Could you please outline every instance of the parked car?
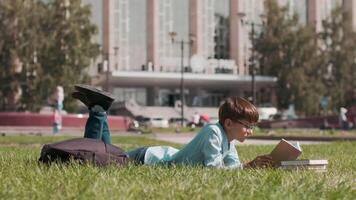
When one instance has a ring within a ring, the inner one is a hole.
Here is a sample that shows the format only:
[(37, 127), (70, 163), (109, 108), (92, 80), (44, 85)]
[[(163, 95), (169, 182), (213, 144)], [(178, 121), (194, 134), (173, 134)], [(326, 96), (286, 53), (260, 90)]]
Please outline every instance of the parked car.
[(169, 123), (167, 119), (156, 117), (158, 118), (150, 118), (149, 124), (150, 122), (150, 127), (166, 128), (170, 127), (169, 126)]
[(154, 118), (138, 116), (134, 119), (138, 122), (139, 127), (143, 127), (148, 128), (152, 127), (165, 128), (169, 127), (169, 123), (168, 120), (160, 117), (154, 117)]
[(139, 117), (135, 117), (135, 119), (137, 122), (139, 127), (144, 127), (146, 128), (150, 126), (150, 118), (141, 116), (137, 116)]
[(260, 121), (267, 120), (273, 120), (274, 117), (278, 112), (277, 108), (273, 107), (258, 107), (257, 110), (259, 114), (259, 119)]

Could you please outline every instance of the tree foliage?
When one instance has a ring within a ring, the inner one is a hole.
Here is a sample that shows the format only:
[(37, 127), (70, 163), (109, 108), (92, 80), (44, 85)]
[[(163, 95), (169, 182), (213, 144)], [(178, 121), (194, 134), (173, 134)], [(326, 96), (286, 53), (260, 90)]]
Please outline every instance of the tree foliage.
[(354, 93), (356, 89), (356, 38), (356, 34), (350, 25), (350, 18), (349, 14), (343, 11), (342, 8), (336, 8), (328, 19), (323, 22), (323, 30), (320, 34), (320, 41), (324, 57), (323, 68), (323, 83), (329, 88), (324, 95), (330, 97), (330, 108), (337, 108), (350, 105), (354, 99)]
[(278, 78), (276, 90), (278, 106), (280, 108), (288, 108), (289, 105), (294, 104), (296, 109), (308, 115), (318, 113), (319, 109), (319, 94), (324, 91), (324, 87), (321, 81), (320, 74), (321, 72), (319, 68), (321, 63), (316, 39), (316, 35), (310, 27), (300, 25), (297, 15), (289, 16), (287, 8), (282, 8), (273, 0), (267, 0), (265, 3), (267, 18), (261, 33), (255, 41), (254, 47), (258, 54), (257, 58), (260, 65), (260, 73), (263, 75), (272, 75)]
[(339, 107), (351, 105), (355, 101), (356, 85), (356, 45), (356, 34), (352, 28), (348, 14), (341, 8), (336, 8), (328, 19), (323, 21), (323, 29), (321, 33), (315, 33), (312, 26), (303, 26), (298, 21), (298, 15), (290, 16), (287, 9), (279, 7), (275, 0), (266, 0), (265, 4), (267, 19), (261, 33), (256, 40), (253, 47), (257, 52), (257, 58), (260, 65), (260, 73), (264, 75), (269, 75), (276, 76), (278, 80), (276, 89), (278, 105), (279, 108), (286, 108), (293, 103), (299, 113), (307, 115), (314, 115), (320, 113), (320, 100), (326, 97), (329, 99), (329, 110), (337, 111)]
[[(91, 8), (82, 4), (81, 0), (50, 0), (45, 2), (38, 0), (5, 0), (0, 2), (0, 46), (0, 88), (1, 110), (29, 110), (34, 111), (46, 104), (48, 99), (58, 85), (64, 86), (65, 96), (69, 96), (73, 83), (80, 83), (88, 81), (85, 70), (93, 59), (99, 54), (99, 45), (93, 42), (92, 38), (97, 32), (97, 27), (90, 22)], [(70, 97), (65, 100), (65, 108), (69, 110), (73, 110), (73, 102)], [(17, 102), (16, 95), (21, 97)]]
[[(16, 101), (21, 97), (21, 93), (23, 93), (22, 87), (30, 85), (27, 75), (29, 68), (35, 69), (32, 61), (37, 44), (37, 40), (40, 35), (37, 22), (39, 16), (35, 14), (40, 5), (40, 3), (32, 1), (26, 1), (16, 0), (12, 1), (8, 0), (0, 1), (0, 57), (1, 85), (0, 83), (1, 91), (1, 110), (13, 110), (20, 105), (16, 105)], [(32, 21), (27, 20), (32, 18)]]

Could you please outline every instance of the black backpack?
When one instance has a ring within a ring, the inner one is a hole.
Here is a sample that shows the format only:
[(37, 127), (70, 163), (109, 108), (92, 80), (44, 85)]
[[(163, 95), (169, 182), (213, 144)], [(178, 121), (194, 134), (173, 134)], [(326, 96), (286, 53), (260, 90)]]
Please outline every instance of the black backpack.
[(116, 146), (110, 144), (106, 144), (100, 140), (87, 138), (77, 138), (55, 143), (49, 144), (44, 145), (41, 151), (39, 162), (50, 164), (53, 162), (67, 162), (71, 160), (75, 160), (81, 163), (91, 163), (100, 166), (105, 166), (110, 164), (114, 164), (118, 166), (122, 166), (127, 164), (130, 160), (125, 152), (120, 148)]

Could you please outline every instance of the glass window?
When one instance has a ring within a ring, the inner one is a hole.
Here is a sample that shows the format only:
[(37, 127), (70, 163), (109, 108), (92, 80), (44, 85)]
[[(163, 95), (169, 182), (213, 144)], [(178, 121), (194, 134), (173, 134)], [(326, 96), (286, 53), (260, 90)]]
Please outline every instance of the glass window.
[(98, 34), (95, 38), (95, 41), (100, 44), (104, 43), (102, 37), (104, 36), (102, 35), (103, 25), (103, 5), (102, 1), (92, 0), (82, 0), (83, 4), (85, 5), (89, 4), (91, 7), (91, 11), (92, 17), (91, 15), (91, 20), (98, 28)]
[[(264, 14), (264, 1), (258, 0), (244, 0), (242, 3), (242, 11), (246, 14), (245, 19), (245, 20), (249, 22), (253, 22), (256, 24), (262, 24), (262, 22), (261, 15)], [(243, 48), (245, 65), (244, 64), (245, 71), (248, 71), (248, 65), (245, 63), (248, 63), (248, 60), (250, 56), (250, 51), (252, 47), (251, 38), (250, 34), (252, 31), (252, 26), (250, 25), (245, 25), (243, 28), (243, 35), (244, 41)], [(256, 25), (254, 28), (255, 34), (259, 33), (261, 27)]]
[(128, 0), (128, 14), (130, 21), (128, 26), (129, 34), (129, 40), (128, 42), (130, 47), (128, 55), (130, 55), (129, 60), (130, 66), (128, 67), (132, 70), (140, 70), (142, 65), (146, 63), (147, 54), (146, 53), (147, 49), (146, 38), (146, 25), (147, 11), (146, 7), (147, 1), (145, 0)]
[(229, 37), (230, 10), (230, 6), (229, 8), (230, 1), (228, 0), (221, 0), (219, 1), (215, 1), (215, 33), (214, 42), (215, 46), (214, 49), (214, 58), (219, 59), (229, 59), (229, 41), (230, 35)]
[(146, 89), (144, 88), (114, 88), (113, 93), (116, 99), (116, 101), (120, 102), (134, 100), (137, 104), (142, 105), (146, 105)]
[(325, 0), (325, 3), (320, 5), (321, 18), (324, 19), (328, 18), (330, 15), (332, 11), (333, 10), (338, 7), (342, 5), (342, 0)]
[(292, 15), (297, 14), (299, 18), (299, 22), (304, 25), (307, 24), (307, 4), (308, 4), (307, 0), (289, 0), (288, 3), (288, 7), (290, 15)]

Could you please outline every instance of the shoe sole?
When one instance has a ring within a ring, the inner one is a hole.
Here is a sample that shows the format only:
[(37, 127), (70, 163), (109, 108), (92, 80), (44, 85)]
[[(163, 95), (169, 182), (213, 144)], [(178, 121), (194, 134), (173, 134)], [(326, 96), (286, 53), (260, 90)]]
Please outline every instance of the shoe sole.
[(78, 91), (72, 93), (72, 97), (82, 102), (82, 103), (88, 107), (90, 106), (88, 101), (85, 95), (82, 95), (84, 94)]
[(76, 84), (75, 86), (74, 86), (76, 90), (85, 94), (88, 94), (96, 96), (100, 96), (100, 98), (103, 98), (107, 101), (111, 102), (115, 100), (114, 96), (111, 94), (107, 92), (97, 89), (94, 87), (87, 85)]

